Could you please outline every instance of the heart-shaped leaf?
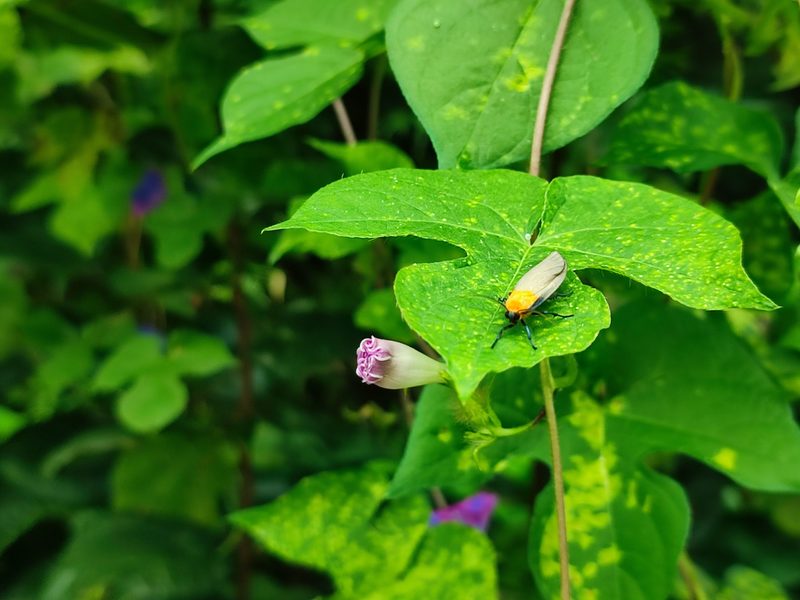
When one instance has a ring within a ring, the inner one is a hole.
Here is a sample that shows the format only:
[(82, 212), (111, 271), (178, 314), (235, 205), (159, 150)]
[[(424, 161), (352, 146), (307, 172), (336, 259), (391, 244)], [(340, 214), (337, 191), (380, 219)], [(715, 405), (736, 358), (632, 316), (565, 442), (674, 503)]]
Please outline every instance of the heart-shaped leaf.
[[(394, 72), (407, 99), (433, 141), (441, 167), (491, 168), (529, 159), (531, 137), (545, 69), (563, 6), (563, 0), (470, 0), (458, 3), (447, 0), (402, 0), (397, 6), (386, 23), (387, 48)], [(650, 72), (658, 46), (658, 28), (652, 11), (645, 0), (584, 0), (578, 2), (570, 23), (553, 90), (544, 142), (545, 151), (553, 150), (588, 132), (641, 86)]]

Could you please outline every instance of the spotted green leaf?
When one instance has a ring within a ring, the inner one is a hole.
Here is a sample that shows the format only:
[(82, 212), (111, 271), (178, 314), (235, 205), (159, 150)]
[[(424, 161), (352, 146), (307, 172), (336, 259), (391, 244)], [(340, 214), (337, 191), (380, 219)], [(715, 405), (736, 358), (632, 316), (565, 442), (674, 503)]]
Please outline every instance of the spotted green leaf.
[(254, 40), (268, 50), (313, 44), (328, 43), (332, 44), (351, 45), (362, 42), (382, 30), (386, 17), (396, 0), (340, 0), (333, 2), (326, 0), (284, 0), (271, 5), (264, 11), (245, 20), (243, 24)]
[(267, 59), (246, 68), (232, 81), (222, 101), (222, 119), (225, 133), (204, 150), (194, 161), (195, 168), (217, 154), (246, 142), (270, 136), (290, 127), (310, 120), (357, 81), (361, 73), (364, 56), (360, 50), (327, 45), (307, 47), (302, 53), (285, 57)]
[(613, 271), (657, 289), (685, 305), (708, 310), (738, 307), (773, 309), (775, 304), (760, 293), (744, 272), (741, 263), (742, 246), (739, 234), (735, 227), (714, 213), (688, 200), (643, 184), (611, 181), (593, 177), (576, 176), (556, 179), (549, 186), (541, 234), (535, 243), (560, 251), (573, 269), (596, 268)]
[[(775, 306), (758, 292), (741, 268), (741, 245), (735, 228), (716, 215), (684, 199), (646, 186), (585, 177), (560, 178), (550, 183), (513, 171), (420, 171), (400, 169), (351, 177), (331, 184), (311, 197), (289, 220), (268, 229), (299, 229), (364, 238), (411, 235), (449, 242), (465, 250), (466, 258), (444, 262), (412, 264), (400, 270), (395, 281), (396, 297), (405, 321), (443, 356), (460, 397), (467, 398), (487, 372), (534, 365), (544, 357), (576, 353), (586, 348), (608, 323), (608, 308), (602, 296), (570, 273), (561, 289), (566, 295), (546, 305), (556, 312), (575, 315), (564, 320), (552, 317), (531, 319), (537, 351), (530, 348), (522, 330), (510, 331), (493, 350), (491, 344), (499, 328), (504, 325), (503, 310), (495, 299), (506, 295), (524, 273), (554, 249), (563, 253), (572, 269), (593, 267), (615, 271), (658, 289), (691, 306), (702, 308), (724, 308), (735, 306), (770, 308)], [(526, 236), (541, 221), (540, 234), (532, 246)]]
[(785, 393), (753, 359), (752, 354), (719, 318), (699, 319), (682, 309), (638, 303), (624, 307), (615, 313), (614, 336), (606, 336), (589, 352), (597, 358), (592, 368), (604, 375), (613, 397), (609, 405), (608, 436), (627, 457), (663, 450), (682, 452), (702, 461), (747, 487), (774, 492), (800, 492), (800, 429), (794, 421)]
[(327, 156), (341, 163), (347, 176), (359, 174), (363, 172), (370, 172), (395, 168), (413, 168), (413, 162), (402, 150), (390, 144), (380, 141), (373, 141), (359, 142), (352, 145), (336, 143), (328, 141), (312, 139), (309, 144)]
[(574, 353), (586, 348), (600, 330), (608, 325), (608, 308), (602, 295), (570, 274), (562, 288), (569, 296), (552, 303), (553, 310), (576, 315), (569, 319), (541, 318), (532, 325), (538, 350), (533, 350), (521, 330), (508, 334), (494, 350), (490, 346), (498, 330), (506, 323), (497, 297), (507, 295), (521, 275), (545, 257), (548, 251), (530, 244), (526, 237), (543, 211), (545, 181), (512, 171), (470, 172), (446, 171), (419, 171), (399, 169), (354, 177), (329, 185), (309, 199), (288, 221), (270, 229), (300, 228), (355, 237), (376, 237), (384, 235), (413, 235), (450, 242), (467, 251), (467, 259), (429, 264), (413, 264), (400, 270), (395, 283), (395, 295), (404, 318), (414, 331), (420, 332), (445, 359), (460, 396), (467, 397), (488, 371), (501, 371), (514, 366), (532, 366), (546, 356)]
[[(456, 526), (444, 527), (428, 532), (429, 505), (419, 495), (381, 506), (388, 486), (386, 470), (377, 464), (359, 470), (321, 473), (304, 479), (291, 490), (270, 504), (236, 512), (230, 516), (232, 522), (253, 537), (267, 550), (283, 559), (329, 572), (337, 590), (336, 598), (413, 598), (417, 590), (428, 590), (427, 597), (445, 597), (446, 589), (464, 598), (494, 598), (495, 574), (493, 550), (484, 535)], [(452, 577), (443, 579), (440, 564), (447, 564)], [(441, 589), (441, 595), (429, 593)]]
[[(544, 0), (534, 3), (524, 0), (470, 0), (464, 3), (447, 0), (401, 0), (387, 22), (387, 47), (392, 68), (408, 101), (433, 141), (441, 167), (488, 168), (528, 160), (534, 120), (545, 69), (563, 5), (562, 0)], [(648, 75), (656, 55), (658, 40), (657, 24), (648, 3), (643, 0), (586, 0), (577, 3), (569, 28), (551, 100), (544, 143), (545, 151), (553, 150), (588, 132), (641, 86)]]
[(611, 162), (637, 164), (668, 168), (680, 172), (705, 170), (721, 165), (742, 164), (767, 178), (776, 178), (784, 148), (784, 144), (779, 125), (770, 115), (703, 91), (682, 82), (672, 82), (649, 91), (643, 95), (633, 110), (624, 117), (615, 130), (607, 160)]
[[(570, 578), (575, 598), (623, 598), (633, 600), (649, 600), (667, 597), (676, 576), (678, 556), (687, 536), (689, 525), (689, 506), (682, 488), (675, 482), (646, 468), (638, 467), (622, 454), (615, 441), (605, 432), (605, 418), (601, 408), (590, 399), (574, 394), (575, 411), (568, 417), (568, 425), (578, 434), (568, 437), (563, 449), (566, 514), (570, 560)], [(530, 565), (538, 587), (546, 597), (557, 597), (559, 586), (558, 536), (552, 489), (548, 487), (537, 497), (529, 540)]]

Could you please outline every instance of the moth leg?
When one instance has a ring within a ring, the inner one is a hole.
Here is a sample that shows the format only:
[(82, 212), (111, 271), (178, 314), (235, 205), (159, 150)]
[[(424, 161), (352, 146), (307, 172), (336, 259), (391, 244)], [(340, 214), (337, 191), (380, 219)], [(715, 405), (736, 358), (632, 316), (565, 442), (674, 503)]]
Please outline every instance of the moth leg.
[(527, 323), (524, 319), (519, 320), (523, 325), (528, 340), (531, 346), (534, 350), (537, 350), (537, 348), (532, 340), (532, 335), (529, 327)]
[(515, 323), (509, 323), (501, 328), (496, 337), (494, 341), (491, 345), (492, 350), (501, 338), (505, 331), (514, 327)]
[(546, 315), (561, 318), (569, 318), (574, 316), (573, 314), (565, 315), (549, 311), (532, 311), (531, 315), (534, 314), (540, 316), (544, 316)]

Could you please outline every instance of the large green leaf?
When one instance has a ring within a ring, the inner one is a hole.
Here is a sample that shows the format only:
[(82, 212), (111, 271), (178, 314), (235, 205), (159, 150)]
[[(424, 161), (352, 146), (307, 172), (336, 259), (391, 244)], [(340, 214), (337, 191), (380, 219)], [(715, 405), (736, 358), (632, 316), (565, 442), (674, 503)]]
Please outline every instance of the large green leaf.
[(777, 177), (784, 146), (780, 126), (770, 115), (705, 92), (682, 82), (671, 82), (645, 93), (632, 111), (625, 116), (616, 128), (607, 160), (611, 162), (637, 164), (668, 168), (681, 172), (699, 171), (722, 165), (742, 164), (767, 178)]
[[(672, 588), (677, 569), (677, 559), (689, 529), (689, 506), (682, 488), (672, 480), (644, 468), (635, 468), (621, 460), (613, 444), (598, 437), (593, 440), (601, 443), (597, 446), (587, 443), (582, 450), (570, 448), (563, 473), (566, 487), (566, 512), (570, 557), (570, 578), (575, 598), (616, 598), (630, 600), (652, 600), (666, 598)], [(531, 530), (529, 553), (533, 573), (539, 587), (546, 597), (557, 597), (560, 574), (556, 517), (553, 512), (553, 489), (549, 485), (537, 498)], [(601, 420), (585, 425), (602, 430), (603, 424)], [(586, 432), (593, 437), (601, 431)]]
[(225, 94), (222, 105), (222, 117), (225, 133), (203, 151), (194, 161), (195, 168), (215, 155), (246, 142), (270, 136), (287, 128), (310, 120), (357, 81), (361, 72), (364, 55), (360, 50), (327, 45), (309, 47), (302, 53), (285, 57), (268, 59), (247, 67), (233, 80)]
[(368, 590), (392, 580), (403, 572), (427, 527), (429, 508), (421, 497), (413, 497), (405, 501), (393, 503), (376, 515), (387, 488), (385, 470), (375, 467), (357, 471), (323, 473), (304, 479), (289, 492), (270, 504), (237, 512), (230, 516), (233, 523), (246, 531), (269, 551), (287, 560), (330, 572), (339, 593), (346, 595), (357, 595), (358, 590)]
[[(545, 69), (563, 5), (562, 0), (543, 0), (534, 4), (526, 0), (471, 0), (462, 3), (445, 0), (402, 0), (387, 22), (387, 47), (391, 63), (406, 98), (433, 140), (441, 167), (496, 167), (528, 159), (530, 153), (531, 137)], [(578, 2), (570, 24), (553, 91), (544, 142), (545, 152), (560, 147), (589, 131), (643, 84), (655, 59), (658, 42), (657, 24), (648, 3), (642, 0), (587, 0)]]
[(549, 186), (541, 234), (535, 243), (560, 251), (574, 269), (597, 268), (613, 271), (657, 289), (688, 306), (705, 309), (722, 309), (734, 307), (773, 309), (776, 305), (760, 293), (744, 272), (741, 263), (742, 245), (737, 229), (722, 218), (690, 201), (643, 184), (611, 181), (593, 177), (576, 176), (556, 179)]
[(679, 451), (699, 459), (745, 486), (767, 491), (800, 491), (800, 429), (794, 421), (786, 395), (756, 362), (751, 354), (720, 319), (698, 319), (682, 309), (636, 303), (615, 312), (614, 337), (606, 336), (590, 352), (598, 358), (593, 367), (607, 379), (615, 396), (609, 405), (608, 434), (626, 455), (640, 455), (659, 450)]
[[(774, 308), (774, 304), (759, 293), (741, 268), (741, 243), (735, 228), (716, 215), (684, 199), (647, 186), (585, 177), (560, 178), (550, 183), (513, 171), (416, 171), (400, 169), (352, 177), (327, 186), (310, 198), (288, 221), (268, 229), (302, 229), (353, 237), (370, 237), (412, 235), (449, 242), (467, 251), (465, 259), (429, 264), (413, 264), (400, 270), (394, 283), (397, 300), (405, 320), (443, 356), (461, 398), (468, 396), (488, 371), (502, 371), (515, 366), (530, 367), (545, 357), (575, 353), (585, 349), (608, 323), (608, 309), (602, 296), (569, 273), (562, 290), (569, 296), (552, 302), (553, 311), (574, 314), (573, 319), (537, 319), (532, 322), (538, 350), (532, 350), (522, 332), (511, 332), (492, 350), (491, 343), (504, 321), (501, 306), (493, 299), (506, 295), (520, 277), (552, 250), (562, 251), (572, 268), (601, 268), (616, 271), (662, 291), (691, 306), (703, 308), (749, 307)], [(530, 233), (540, 221), (541, 231), (533, 246), (529, 243)]]
[(273, 503), (237, 512), (230, 517), (235, 525), (244, 529), (269, 551), (287, 560), (330, 572), (335, 584), (337, 599), (387, 598), (400, 599), (422, 597), (479, 599), (496, 597), (495, 554), (487, 538), (479, 532), (451, 524), (428, 530), (430, 508), (421, 496), (414, 496), (380, 506), (388, 487), (385, 469), (376, 464), (357, 471), (325, 472), (305, 479)]
[(328, 0), (284, 0), (271, 5), (264, 11), (245, 20), (243, 24), (254, 40), (268, 50), (313, 44), (327, 43), (340, 45), (360, 43), (382, 30), (385, 19), (396, 0), (339, 0), (333, 3)]

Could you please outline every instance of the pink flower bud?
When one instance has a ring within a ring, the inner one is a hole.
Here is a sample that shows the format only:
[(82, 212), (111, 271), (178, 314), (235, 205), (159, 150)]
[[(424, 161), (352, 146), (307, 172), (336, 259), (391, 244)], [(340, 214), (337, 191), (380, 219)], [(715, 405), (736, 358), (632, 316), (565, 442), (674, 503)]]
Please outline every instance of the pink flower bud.
[(356, 373), (364, 383), (377, 385), (387, 389), (401, 389), (429, 384), (430, 383), (443, 383), (445, 369), (443, 364), (402, 343), (373, 337), (363, 339), (357, 351), (357, 366)]

